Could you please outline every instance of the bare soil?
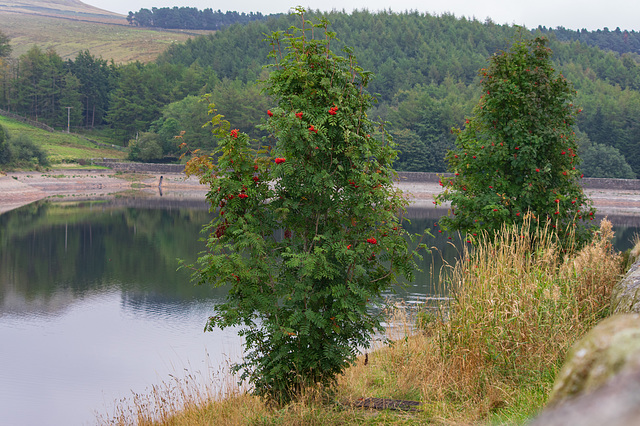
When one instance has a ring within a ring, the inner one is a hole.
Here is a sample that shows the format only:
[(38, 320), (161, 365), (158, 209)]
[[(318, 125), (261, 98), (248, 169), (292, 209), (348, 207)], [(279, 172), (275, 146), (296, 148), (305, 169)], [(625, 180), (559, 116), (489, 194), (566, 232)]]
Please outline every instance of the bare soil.
[(5, 212), (45, 198), (70, 199), (88, 199), (107, 198), (119, 196), (138, 196), (142, 195), (150, 197), (161, 196), (171, 199), (205, 199), (207, 187), (199, 183), (197, 179), (192, 177), (188, 178), (183, 174), (121, 173), (108, 170), (66, 170), (47, 172), (13, 172), (0, 177), (0, 214)]

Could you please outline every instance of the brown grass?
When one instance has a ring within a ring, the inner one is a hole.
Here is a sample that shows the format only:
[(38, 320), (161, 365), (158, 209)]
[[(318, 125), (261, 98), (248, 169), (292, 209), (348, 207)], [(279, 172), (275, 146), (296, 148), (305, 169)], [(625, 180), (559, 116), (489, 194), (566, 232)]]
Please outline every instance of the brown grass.
[(89, 50), (92, 55), (108, 60), (113, 59), (115, 63), (126, 63), (136, 61), (145, 63), (155, 60), (160, 53), (173, 43), (181, 43), (196, 35), (210, 33), (210, 31), (165, 31), (139, 28), (128, 26), (124, 17), (121, 25), (70, 20), (53, 17), (11, 13), (0, 10), (0, 28), (11, 39), (12, 57), (16, 58), (25, 53), (35, 44), (45, 50), (52, 47), (63, 59), (75, 59), (79, 52)]
[[(607, 315), (611, 289), (620, 277), (620, 256), (611, 251), (611, 223), (605, 219), (592, 243), (574, 254), (569, 247), (559, 247), (548, 228), (532, 233), (505, 228), (494, 243), (485, 238), (478, 242), (473, 252), (466, 252), (464, 258), (456, 264), (449, 276), (454, 295), (447, 321), (439, 320), (427, 322), (422, 333), (397, 340), (393, 347), (381, 349), (369, 355), (369, 365), (360, 364), (349, 370), (341, 380), (339, 393), (346, 399), (367, 396), (421, 400), (425, 410), (420, 419), (436, 423), (459, 424), (491, 422), (507, 416), (509, 423), (523, 422), (542, 407), (566, 352), (572, 343)], [(561, 254), (568, 249), (570, 254)]]

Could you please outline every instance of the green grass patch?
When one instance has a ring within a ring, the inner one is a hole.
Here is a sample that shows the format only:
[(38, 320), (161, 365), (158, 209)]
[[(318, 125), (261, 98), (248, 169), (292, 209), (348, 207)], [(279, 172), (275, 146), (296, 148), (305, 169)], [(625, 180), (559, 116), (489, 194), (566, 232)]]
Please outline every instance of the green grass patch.
[(47, 152), (49, 161), (53, 166), (66, 163), (74, 163), (80, 160), (89, 160), (93, 158), (113, 158), (124, 159), (127, 153), (117, 149), (99, 146), (91, 142), (72, 134), (68, 134), (61, 132), (49, 132), (12, 119), (0, 116), (0, 123), (12, 137), (22, 134), (31, 139), (34, 143), (42, 148)]

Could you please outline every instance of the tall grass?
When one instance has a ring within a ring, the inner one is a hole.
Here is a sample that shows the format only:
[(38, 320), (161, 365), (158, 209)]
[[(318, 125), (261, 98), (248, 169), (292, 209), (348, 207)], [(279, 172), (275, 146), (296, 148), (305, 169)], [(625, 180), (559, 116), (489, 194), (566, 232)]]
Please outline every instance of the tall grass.
[(454, 301), (450, 318), (439, 333), (441, 348), (454, 367), (464, 371), (470, 368), (476, 378), (488, 375), (502, 374), (513, 379), (521, 376), (527, 380), (556, 367), (568, 345), (606, 315), (612, 286), (618, 280), (620, 272), (619, 257), (612, 254), (611, 241), (613, 234), (610, 221), (605, 220), (592, 242), (576, 254), (572, 245), (561, 247), (551, 229), (536, 227), (532, 232), (526, 225), (521, 228), (504, 228), (492, 242), (485, 235), (472, 253), (467, 253), (466, 259), (455, 266), (451, 280), (454, 287)]
[[(374, 423), (395, 424), (523, 424), (543, 406), (556, 374), (570, 345), (608, 314), (610, 291), (621, 274), (621, 257), (613, 252), (611, 223), (605, 219), (591, 243), (577, 252), (572, 246), (559, 247), (552, 228), (531, 230), (504, 227), (494, 240), (483, 236), (445, 275), (452, 295), (451, 303), (437, 315), (421, 315), (418, 329), (403, 307), (394, 311), (393, 345), (381, 347), (362, 358), (341, 377), (335, 390), (329, 398), (320, 391), (310, 391), (289, 406), (278, 409), (271, 407), (239, 390), (213, 395), (179, 396), (190, 401), (183, 410), (172, 411), (171, 393), (165, 396), (154, 389), (155, 408), (138, 400), (128, 419), (115, 424), (164, 424), (168, 425), (239, 424), (325, 425)], [(363, 397), (379, 397), (422, 401), (422, 411), (415, 413), (372, 413), (353, 408), (351, 404)], [(165, 403), (169, 409), (158, 410)]]
[[(222, 366), (217, 369), (207, 368), (206, 372), (192, 372), (185, 370), (183, 374), (177, 372), (170, 375), (170, 379), (152, 387), (141, 393), (134, 393), (129, 397), (116, 401), (112, 409), (104, 414), (97, 414), (97, 424), (122, 426), (129, 425), (184, 424), (243, 424), (247, 411), (251, 412), (251, 405), (260, 405), (260, 401), (247, 396), (246, 389), (238, 386), (234, 376), (229, 373), (228, 366)], [(205, 410), (212, 405), (216, 405), (215, 417), (211, 417)], [(235, 413), (237, 405), (244, 407), (242, 412)], [(216, 419), (225, 421), (218, 423)]]
[(492, 239), (485, 235), (477, 241), (472, 250), (465, 250), (462, 259), (445, 275), (453, 298), (447, 310), (442, 312), (439, 318), (426, 324), (422, 333), (396, 341), (394, 347), (381, 349), (369, 356), (369, 366), (358, 365), (347, 372), (340, 386), (342, 396), (347, 399), (361, 395), (422, 400), (424, 408), (423, 420), (436, 423), (501, 422), (517, 423), (524, 421), (542, 407), (566, 353), (571, 344), (608, 314), (610, 291), (621, 275), (621, 257), (613, 252), (611, 223), (604, 219), (592, 242), (577, 252), (571, 245), (560, 247), (551, 228), (504, 228)]

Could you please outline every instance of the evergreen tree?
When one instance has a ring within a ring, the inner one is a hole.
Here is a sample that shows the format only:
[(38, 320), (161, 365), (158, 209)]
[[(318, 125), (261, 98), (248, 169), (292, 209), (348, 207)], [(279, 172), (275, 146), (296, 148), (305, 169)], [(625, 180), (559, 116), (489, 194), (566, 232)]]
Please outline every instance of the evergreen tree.
[(76, 57), (74, 61), (68, 60), (67, 67), (80, 82), (79, 90), (82, 95), (82, 109), (78, 110), (82, 113), (83, 119), (83, 125), (87, 127), (92, 127), (103, 124), (104, 119), (109, 106), (109, 94), (112, 89), (112, 74), (114, 74), (114, 69), (108, 65), (107, 61), (100, 58), (95, 58), (86, 50), (79, 53)]
[(541, 227), (548, 225), (557, 228), (560, 239), (574, 229), (580, 238), (587, 238), (584, 227), (576, 225), (593, 218), (594, 211), (578, 182), (580, 176), (576, 138), (572, 127), (578, 110), (572, 103), (575, 92), (567, 79), (556, 73), (551, 64), (551, 52), (544, 37), (515, 42), (508, 52), (501, 52), (491, 57), (489, 67), (480, 71), (483, 94), (471, 118), (467, 119), (465, 128), (457, 131), (456, 147), (447, 154), (450, 171), (455, 174), (453, 178), (441, 179), (446, 190), (437, 197), (438, 202), (451, 201), (451, 214), (440, 220), (445, 228), (475, 235), (483, 230), (496, 231), (505, 223), (521, 224), (529, 212)]
[(0, 125), (0, 165), (4, 164), (8, 164), (11, 160), (11, 152), (7, 140), (8, 138), (5, 131), (4, 127)]
[(12, 50), (9, 37), (1, 31), (0, 32), (0, 58), (7, 57), (11, 54)]
[[(83, 108), (82, 101), (82, 94), (79, 92), (80, 88), (80, 83), (78, 79), (69, 72), (62, 79), (62, 92), (59, 99), (60, 108), (58, 110), (56, 124), (61, 127), (66, 129), (68, 123), (70, 127), (76, 127), (82, 124), (82, 112)], [(66, 107), (70, 107), (69, 111)]]
[(146, 131), (151, 123), (159, 117), (161, 105), (167, 101), (169, 90), (167, 90), (167, 76), (161, 71), (159, 67), (153, 64), (145, 66), (139, 63), (133, 63), (120, 68), (117, 87), (111, 92), (110, 107), (106, 118), (112, 125), (118, 138), (125, 142), (135, 136), (136, 132)]

